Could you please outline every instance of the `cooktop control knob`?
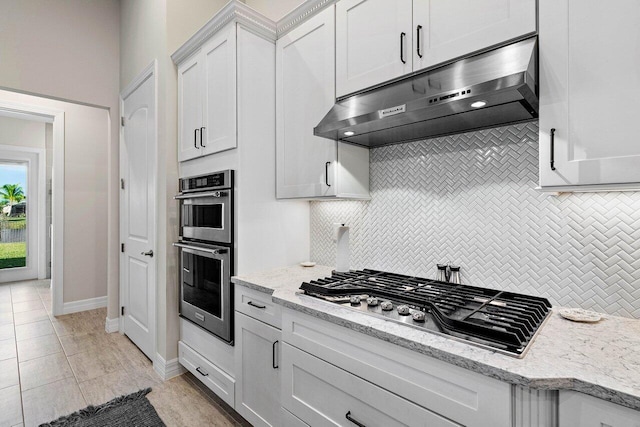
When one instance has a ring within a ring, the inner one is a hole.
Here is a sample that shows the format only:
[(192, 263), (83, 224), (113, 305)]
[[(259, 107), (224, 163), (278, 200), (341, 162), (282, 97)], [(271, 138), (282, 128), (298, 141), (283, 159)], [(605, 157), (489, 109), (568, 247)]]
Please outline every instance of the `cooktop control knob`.
[(361, 297), (358, 295), (354, 295), (350, 296), (350, 303), (353, 305), (357, 305), (361, 303)]
[(366, 301), (368, 306), (375, 306), (379, 305), (379, 301), (378, 298), (374, 297), (368, 297)]
[(401, 305), (397, 307), (397, 312), (401, 315), (405, 316), (410, 314), (410, 310), (408, 306), (406, 305)]
[(389, 301), (383, 301), (380, 305), (383, 311), (391, 311), (393, 308), (393, 304)]
[(417, 322), (424, 322), (425, 320), (425, 313), (421, 311), (414, 311), (412, 314), (413, 320)]

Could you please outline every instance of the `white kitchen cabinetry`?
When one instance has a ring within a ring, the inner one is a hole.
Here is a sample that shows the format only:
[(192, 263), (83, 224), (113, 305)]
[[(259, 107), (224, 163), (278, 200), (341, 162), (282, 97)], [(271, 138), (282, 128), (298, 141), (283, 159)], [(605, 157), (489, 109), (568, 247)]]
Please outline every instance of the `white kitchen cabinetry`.
[[(640, 183), (640, 146), (637, 142), (637, 127), (635, 122), (640, 115), (640, 104), (635, 96), (640, 80), (640, 57), (637, 53), (640, 30), (636, 20), (640, 14), (640, 1), (617, 2), (615, 8), (608, 7), (607, 3), (594, 0), (539, 0), (540, 116), (539, 123), (540, 187), (554, 191), (584, 190), (585, 185), (607, 185), (602, 190), (621, 188), (631, 183)], [(614, 43), (611, 34), (616, 34)]]
[(559, 427), (640, 427), (640, 412), (599, 399), (576, 392), (570, 391), (561, 391), (559, 399)]
[(281, 425), (280, 382), (280, 374), (279, 367), (280, 363), (281, 331), (271, 326), (236, 311), (236, 345), (239, 356), (236, 362), (236, 405), (235, 409), (254, 426), (272, 426), (277, 427)]
[(313, 129), (335, 103), (335, 60), (334, 7), (330, 6), (279, 39), (276, 48), (276, 124), (277, 198), (313, 198), (320, 197), (337, 198), (369, 198), (369, 154), (367, 149), (319, 137), (313, 135)]
[[(282, 358), (282, 406), (308, 425), (351, 425), (346, 418), (346, 413), (367, 426), (412, 425), (421, 421), (425, 425), (510, 426), (512, 417), (512, 385), (449, 364), (424, 355), (288, 309), (282, 309), (282, 338), (285, 342)], [(409, 414), (419, 416), (409, 421), (404, 417)]]
[(536, 0), (342, 0), (336, 4), (336, 60), (337, 96), (339, 97), (427, 68), (536, 32)]
[(183, 161), (237, 147), (236, 93), (236, 24), (232, 23), (225, 30), (218, 33), (202, 45), (200, 49), (178, 66), (178, 109), (179, 145), (178, 160)]

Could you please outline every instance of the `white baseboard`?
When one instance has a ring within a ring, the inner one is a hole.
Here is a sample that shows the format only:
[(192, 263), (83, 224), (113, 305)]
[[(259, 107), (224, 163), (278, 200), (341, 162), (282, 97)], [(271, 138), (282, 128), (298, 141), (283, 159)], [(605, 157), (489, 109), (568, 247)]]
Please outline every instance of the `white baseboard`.
[(107, 305), (107, 296), (103, 296), (105, 297), (100, 297), (82, 300), (70, 302), (63, 303), (63, 314), (69, 314), (89, 310), (106, 307)]
[(111, 319), (108, 317), (106, 317), (105, 326), (105, 330), (107, 333), (111, 333), (118, 332), (119, 330), (119, 318)]
[(186, 370), (179, 362), (178, 358), (167, 361), (159, 354), (156, 354), (156, 359), (153, 364), (154, 369), (157, 374), (165, 381), (182, 374), (186, 372)]

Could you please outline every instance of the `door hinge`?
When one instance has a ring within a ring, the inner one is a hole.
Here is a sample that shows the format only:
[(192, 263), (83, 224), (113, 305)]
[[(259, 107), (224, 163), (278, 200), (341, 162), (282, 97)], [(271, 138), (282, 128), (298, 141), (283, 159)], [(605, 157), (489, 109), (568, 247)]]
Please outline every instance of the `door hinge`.
[(121, 243), (121, 252), (124, 253), (125, 251), (125, 244), (123, 243)]
[(125, 182), (123, 178), (121, 178), (120, 183), (121, 189), (125, 190), (123, 189), (125, 189)]
[(121, 116), (121, 126), (124, 127), (125, 125), (125, 117), (123, 116)]
[(121, 314), (123, 317), (125, 312), (125, 308), (123, 305), (121, 308)]

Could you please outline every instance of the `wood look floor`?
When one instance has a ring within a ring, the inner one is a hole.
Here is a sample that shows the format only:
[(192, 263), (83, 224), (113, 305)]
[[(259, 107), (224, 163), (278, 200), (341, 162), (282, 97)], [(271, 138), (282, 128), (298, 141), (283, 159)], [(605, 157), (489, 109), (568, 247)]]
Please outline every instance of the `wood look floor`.
[(152, 364), (128, 338), (118, 333), (106, 334), (105, 329), (106, 308), (55, 317), (51, 315), (50, 281), (46, 280), (0, 284), (0, 427), (25, 426), (36, 426), (90, 405), (98, 405), (116, 397), (151, 386), (153, 390), (147, 397), (167, 426), (247, 426), (247, 422), (188, 373), (164, 382), (154, 372)]

